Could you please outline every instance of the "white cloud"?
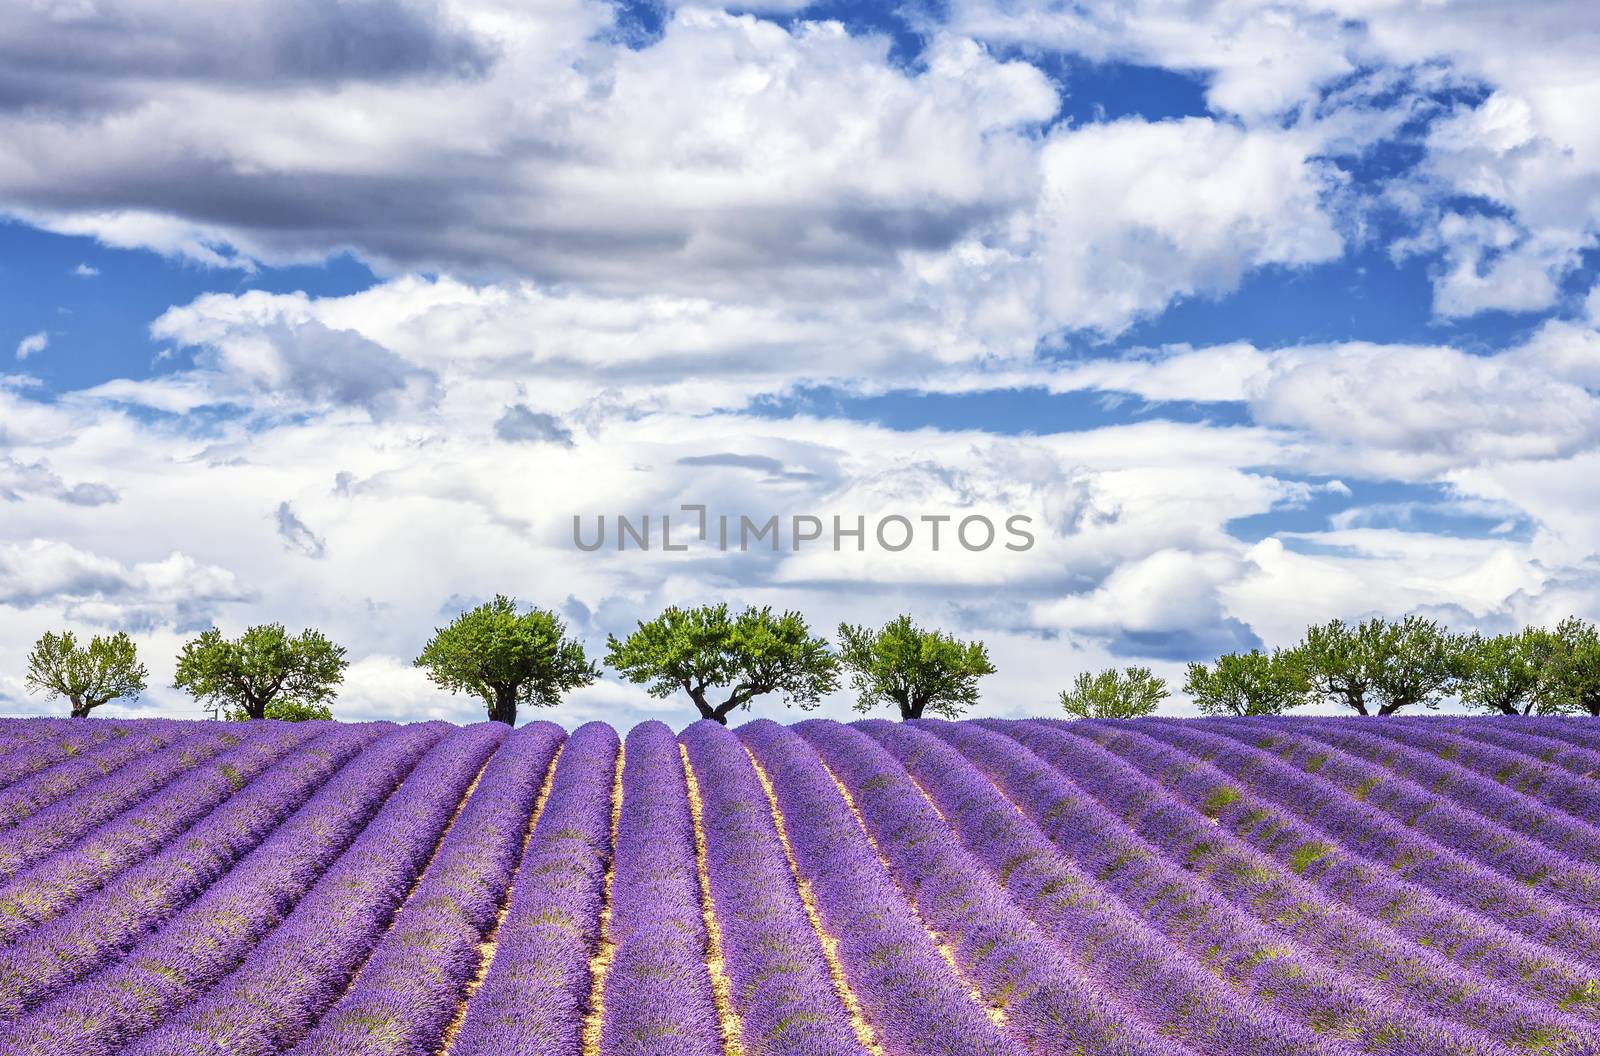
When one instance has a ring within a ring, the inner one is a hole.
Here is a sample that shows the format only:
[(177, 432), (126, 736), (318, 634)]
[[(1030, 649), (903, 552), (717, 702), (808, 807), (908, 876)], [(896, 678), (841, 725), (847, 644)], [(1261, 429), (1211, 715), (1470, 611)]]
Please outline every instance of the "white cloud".
[(100, 274), (99, 269), (88, 264), (80, 262), (72, 271), (72, 275), (82, 278), (91, 278), (96, 277)]
[(1531, 370), (1524, 355), (1477, 356), (1446, 347), (1392, 346), (1355, 342), (1334, 346), (1297, 349), (1277, 357), (1272, 369), (1254, 381), (1251, 406), (1257, 421), (1305, 431), (1327, 445), (1309, 459), (1329, 471), (1353, 465), (1375, 475), (1412, 479), (1459, 467), (1486, 463), (1562, 459), (1600, 443), (1600, 399), (1583, 387), (1543, 370)]
[(46, 604), (64, 605), (71, 618), (102, 625), (192, 622), (220, 604), (247, 600), (251, 596), (232, 573), (214, 566), (204, 566), (176, 550), (163, 560), (142, 562), (131, 565), (54, 540), (36, 539), (26, 542), (0, 542), (0, 605), (31, 607)]
[(1176, 297), (1230, 292), (1247, 271), (1269, 264), (1304, 265), (1338, 258), (1344, 246), (1323, 208), (1323, 199), (1339, 182), (1331, 172), (1307, 160), (1314, 146), (1294, 133), (1249, 132), (1208, 119), (1155, 122), (1128, 120), (1054, 133), (1045, 145), (1041, 160), (1045, 183), (1037, 216), (1042, 300), (1050, 319), (1062, 326), (1090, 326), (1114, 332), (1135, 317), (1161, 309)]
[(42, 352), (50, 345), (50, 334), (46, 331), (38, 331), (23, 338), (16, 347), (15, 354), (17, 360), (22, 361)]

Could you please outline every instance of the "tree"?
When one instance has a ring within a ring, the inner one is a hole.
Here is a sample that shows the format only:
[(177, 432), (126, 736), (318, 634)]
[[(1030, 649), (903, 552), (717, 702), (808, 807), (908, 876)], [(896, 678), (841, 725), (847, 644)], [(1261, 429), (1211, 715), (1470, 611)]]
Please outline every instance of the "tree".
[(1470, 707), (1498, 714), (1522, 715), (1558, 710), (1550, 694), (1541, 691), (1558, 646), (1557, 636), (1541, 628), (1528, 627), (1517, 633), (1484, 637), (1474, 634), (1463, 640), (1458, 667), (1460, 678), (1459, 694), (1463, 703)]
[(24, 683), (30, 692), (44, 692), (52, 699), (59, 697), (69, 701), (73, 718), (86, 718), (94, 708), (121, 697), (136, 699), (147, 687), (148, 672), (144, 665), (138, 662), (136, 646), (126, 633), (120, 632), (110, 637), (94, 636), (85, 648), (78, 646), (74, 633), (70, 630), (58, 635), (48, 631), (40, 637), (28, 658), (28, 669)]
[(1434, 708), (1458, 686), (1463, 640), (1444, 631), (1435, 621), (1409, 615), (1397, 623), (1371, 618), (1352, 628), (1337, 619), (1309, 629), (1301, 642), (1291, 652), (1307, 673), (1313, 694), (1367, 716), (1375, 704), (1380, 717), (1414, 706)]
[(519, 706), (552, 707), (559, 705), (565, 692), (591, 683), (599, 677), (599, 670), (588, 660), (581, 642), (567, 636), (564, 623), (554, 612), (535, 607), (519, 613), (516, 600), (500, 594), (492, 600), (463, 613), (446, 627), (438, 629), (415, 661), (415, 666), (427, 668), (430, 681), (451, 692), (471, 691), (486, 702), (489, 720), (515, 725)]
[(1539, 689), (1540, 711), (1600, 715), (1600, 634), (1594, 625), (1574, 616), (1562, 621), (1554, 632), (1551, 652), (1546, 662), (1546, 669)]
[(1205, 715), (1278, 715), (1309, 702), (1310, 681), (1295, 657), (1280, 650), (1267, 654), (1252, 649), (1249, 653), (1224, 655), (1219, 658), (1214, 670), (1201, 663), (1189, 663), (1184, 691), (1192, 697)]
[(939, 631), (924, 630), (914, 625), (909, 616), (901, 615), (879, 630), (843, 624), (839, 627), (841, 665), (852, 674), (852, 684), (859, 694), (855, 709), (864, 713), (889, 702), (898, 706), (902, 720), (920, 718), (928, 707), (939, 716), (956, 719), (978, 700), (977, 678), (996, 672), (982, 642), (965, 643)]
[(273, 717), (332, 717), (325, 704), (334, 698), (348, 663), (343, 649), (312, 628), (292, 638), (280, 623), (249, 627), (237, 641), (224, 639), (219, 629), (212, 628), (185, 644), (178, 658), (174, 687), (186, 690), (219, 718), (251, 720)]
[(1060, 699), (1061, 707), (1075, 718), (1117, 719), (1136, 718), (1154, 713), (1161, 701), (1170, 695), (1166, 682), (1146, 667), (1129, 667), (1122, 671), (1108, 669), (1096, 675), (1081, 672), (1075, 680), (1073, 690), (1061, 692)]
[[(789, 703), (809, 710), (837, 686), (838, 662), (823, 639), (812, 636), (802, 616), (792, 611), (775, 616), (769, 607), (750, 607), (732, 617), (726, 604), (688, 609), (670, 607), (653, 620), (639, 623), (636, 631), (623, 642), (609, 636), (606, 662), (631, 682), (648, 685), (650, 695), (664, 699), (681, 689), (691, 698), (702, 717), (726, 725), (728, 714), (760, 695), (780, 692)], [(720, 688), (727, 694), (719, 703), (710, 700), (711, 691)]]

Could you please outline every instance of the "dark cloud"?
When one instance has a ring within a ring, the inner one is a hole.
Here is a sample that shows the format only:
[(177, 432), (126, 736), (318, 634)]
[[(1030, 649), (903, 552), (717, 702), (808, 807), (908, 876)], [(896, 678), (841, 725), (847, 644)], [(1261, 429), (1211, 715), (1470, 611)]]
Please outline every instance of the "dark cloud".
[(537, 412), (523, 404), (517, 404), (507, 408), (495, 425), (495, 435), (502, 441), (514, 443), (548, 443), (566, 447), (574, 447), (573, 433), (557, 416), (542, 412)]
[(135, 104), (135, 81), (268, 84), (399, 80), (418, 77), (479, 77), (495, 59), (492, 48), (449, 21), (433, 0), (234, 0), (226, 5), (199, 0), (101, 0), (73, 18), (59, 18), (49, 5), (11, 5), (0, 41), (0, 108), (62, 114), (92, 112)]
[(731, 453), (717, 453), (706, 455), (681, 457), (676, 464), (688, 466), (726, 467), (752, 470), (776, 479), (810, 481), (822, 479), (819, 474), (803, 470), (788, 470), (782, 461), (774, 457)]
[(1228, 616), (1209, 626), (1176, 629), (1142, 630), (1119, 629), (1109, 639), (1107, 646), (1111, 654), (1119, 657), (1179, 661), (1262, 648), (1263, 642), (1247, 624)]
[(191, 327), (188, 316), (168, 314), (152, 328), (156, 336), (172, 338), (182, 345), (201, 347), (195, 363), (213, 379), (219, 400), (242, 397), (280, 398), (296, 404), (358, 406), (379, 418), (438, 398), (437, 377), (353, 330), (333, 329), (318, 321), (226, 322), (219, 330), (207, 324)]
[(326, 556), (326, 544), (324, 539), (316, 535), (294, 512), (288, 502), (282, 502), (276, 510), (277, 531), (287, 550), (297, 552), (313, 559), (321, 559)]
[(0, 458), (0, 499), (15, 502), (29, 496), (42, 496), (73, 505), (89, 507), (105, 505), (117, 502), (120, 497), (114, 489), (104, 483), (80, 483), (70, 486), (45, 462), (25, 463), (9, 458)]

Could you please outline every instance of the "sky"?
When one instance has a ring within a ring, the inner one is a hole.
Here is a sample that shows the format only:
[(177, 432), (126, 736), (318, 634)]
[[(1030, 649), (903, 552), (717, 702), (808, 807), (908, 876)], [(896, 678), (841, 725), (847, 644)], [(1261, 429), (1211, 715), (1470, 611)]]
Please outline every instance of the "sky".
[[(999, 673), (984, 680), (980, 715), (1049, 714), (1076, 672), (1141, 663), (1180, 687), (1186, 662), (1293, 643), (1311, 622), (1417, 613), (1485, 634), (1600, 612), (1600, 82), (1600, 7), (1575, 0), (1114, 0), (914, 0), (904, 4), (782, 0), (734, 6), (534, 0), (19, 0), (0, 27), (0, 712), (60, 712), (22, 684), (28, 648), (44, 629), (133, 633), (152, 674), (149, 692), (104, 714), (200, 716), (199, 706), (170, 687), (175, 653), (199, 630), (272, 622), (321, 628), (349, 651), (336, 717), (476, 720), (483, 703), (437, 690), (411, 662), (435, 627), (499, 592), (558, 612), (593, 655), (665, 606), (719, 602), (801, 610), (819, 634), (900, 614), (987, 643)], [(543, 718), (684, 724), (695, 716), (685, 697), (657, 700), (609, 672)], [(715, 546), (717, 518), (776, 518), (780, 545)], [(867, 538), (792, 542), (795, 516), (867, 526)], [(616, 549), (617, 516), (652, 521), (654, 547)], [(951, 534), (973, 516), (1000, 527), (994, 545), (967, 548)], [(574, 545), (574, 519), (590, 535), (603, 515), (612, 534), (596, 551)], [(1006, 549), (1010, 517), (1025, 517), (1032, 545)], [(799, 718), (773, 697), (739, 717)], [(698, 541), (683, 505), (705, 506), (711, 531)], [(660, 518), (690, 546), (662, 550)], [(850, 715), (847, 688), (819, 713)]]

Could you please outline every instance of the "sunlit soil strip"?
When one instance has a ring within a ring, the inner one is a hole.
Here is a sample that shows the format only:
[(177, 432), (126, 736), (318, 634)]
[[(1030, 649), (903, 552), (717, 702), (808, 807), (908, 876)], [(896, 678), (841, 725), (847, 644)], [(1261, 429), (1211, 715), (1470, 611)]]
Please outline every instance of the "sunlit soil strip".
[(946, 815), (920, 781), (913, 776), (907, 771), (907, 777), (941, 822), (948, 824), (948, 819)]
[(741, 1019), (732, 1001), (732, 985), (726, 971), (721, 930), (715, 915), (709, 874), (707, 845), (703, 824), (703, 806), (698, 781), (688, 755), (687, 747), (680, 743), (678, 747), (683, 764), (692, 823), (697, 872), (701, 894), (702, 915), (707, 936), (707, 967), (712, 986), (714, 1005), (718, 1016), (724, 1056), (744, 1056)]
[[(966, 985), (974, 1000), (984, 1011), (996, 1026), (1003, 1027), (1007, 1020), (1007, 1013), (987, 1000), (977, 983), (968, 978), (957, 962), (953, 949), (934, 929), (928, 927), (914, 901), (901, 886), (901, 892), (917, 920), (949, 967), (954, 978)], [(819, 756), (818, 761), (833, 782), (887, 875), (899, 888), (888, 859), (881, 851), (849, 790), (833, 771)]]
[(625, 746), (617, 752), (611, 796), (610, 833), (610, 853), (603, 882), (598, 944), (589, 962), (591, 992), (582, 1032), (582, 1051), (585, 1056), (599, 1056), (604, 1018), (604, 990), (605, 980), (615, 954), (615, 945), (610, 936), (610, 922), (612, 915), (612, 891), (615, 873), (617, 847), (623, 800), (623, 775)]
[(831, 977), (860, 1043), (875, 1056), (883, 1056), (883, 1050), (865, 1016), (845, 974), (837, 953), (838, 941), (827, 930), (817, 907), (810, 883), (800, 873), (773, 785), (765, 770), (749, 748), (744, 747), (768, 802), (778, 837), (784, 851), (806, 913), (822, 947)]
[(447, 1026), (435, 1051), (435, 1056), (447, 1056), (464, 1022), (469, 1004), (481, 988), (488, 974), (496, 951), (498, 933), (509, 910), (511, 895), (531, 838), (550, 795), (558, 762), (566, 745), (559, 745), (550, 761), (522, 840), (517, 865), (507, 885), (505, 896), (494, 921), (479, 944), (480, 962), (477, 971), (468, 984), (454, 1016)]

